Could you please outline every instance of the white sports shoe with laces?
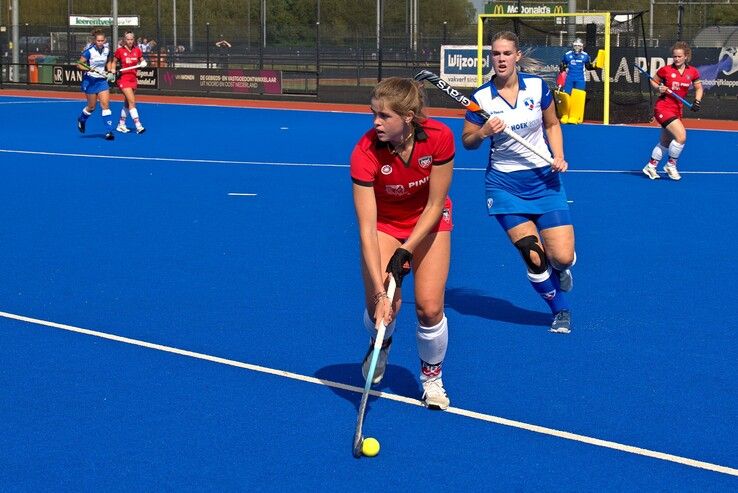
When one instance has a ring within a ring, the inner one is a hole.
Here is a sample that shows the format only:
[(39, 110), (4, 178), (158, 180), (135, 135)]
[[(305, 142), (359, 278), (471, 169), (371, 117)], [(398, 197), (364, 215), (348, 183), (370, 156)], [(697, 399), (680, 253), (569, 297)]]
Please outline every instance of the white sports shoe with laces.
[(660, 177), (658, 173), (656, 166), (650, 165), (652, 164), (646, 164), (646, 166), (642, 169), (643, 173), (647, 176), (652, 180), (661, 178)]
[(127, 133), (131, 131), (123, 124), (119, 124), (116, 128), (117, 131), (121, 133)]
[(676, 165), (672, 164), (667, 164), (664, 166), (664, 170), (669, 178), (673, 180), (677, 181), (681, 179), (681, 176), (677, 169)]
[(422, 383), (424, 392), (422, 398), (426, 406), (426, 407), (434, 409), (445, 410), (449, 407), (450, 401), (445, 390), (441, 377), (430, 379)]

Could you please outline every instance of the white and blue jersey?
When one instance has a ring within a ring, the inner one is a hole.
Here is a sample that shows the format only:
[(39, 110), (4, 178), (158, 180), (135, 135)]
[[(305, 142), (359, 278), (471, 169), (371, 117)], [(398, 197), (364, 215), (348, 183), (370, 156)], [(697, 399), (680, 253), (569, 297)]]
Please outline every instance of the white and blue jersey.
[[(568, 209), (565, 193), (558, 174), (553, 172), (547, 162), (504, 133), (491, 135), (491, 144), (485, 178), (488, 214), (543, 214), (550, 211)], [(543, 128), (543, 111), (553, 103), (551, 91), (543, 79), (532, 74), (518, 73), (519, 89), (516, 101), (510, 103), (499, 95), (493, 79), (476, 90), (470, 98), (493, 117), (499, 117), (513, 131), (541, 151), (550, 155)], [(478, 114), (468, 111), (465, 120), (482, 127), (486, 120)]]
[(106, 72), (106, 67), (111, 55), (109, 45), (105, 44), (102, 50), (99, 50), (95, 44), (89, 44), (81, 54), (81, 56), (86, 59), (88, 64), (93, 70), (84, 72), (84, 75), (81, 86), (83, 92), (87, 94), (95, 94), (109, 89), (109, 87), (106, 76), (96, 71)]

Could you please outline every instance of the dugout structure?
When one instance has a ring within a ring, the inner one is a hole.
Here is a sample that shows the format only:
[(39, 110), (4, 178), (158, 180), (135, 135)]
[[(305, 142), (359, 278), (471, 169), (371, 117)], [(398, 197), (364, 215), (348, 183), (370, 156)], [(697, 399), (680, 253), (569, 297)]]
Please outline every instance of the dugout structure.
[[(512, 31), (518, 35), (524, 56), (536, 61), (535, 68), (529, 71), (544, 78), (552, 89), (556, 88), (556, 81), (562, 56), (570, 49), (574, 40), (580, 38), (584, 43), (584, 49), (594, 61), (600, 51), (604, 56), (603, 65), (594, 71), (588, 71), (586, 87), (587, 95), (585, 119), (605, 123), (631, 123), (649, 121), (652, 100), (650, 87), (639, 79), (635, 73), (634, 63), (647, 59), (643, 12), (507, 13), (479, 14), (477, 25), (477, 38), (478, 60), (483, 60), (483, 47), (489, 46), (492, 36), (499, 31)], [(477, 80), (478, 86), (489, 79), (491, 72), (485, 76), (483, 63), (477, 63)]]

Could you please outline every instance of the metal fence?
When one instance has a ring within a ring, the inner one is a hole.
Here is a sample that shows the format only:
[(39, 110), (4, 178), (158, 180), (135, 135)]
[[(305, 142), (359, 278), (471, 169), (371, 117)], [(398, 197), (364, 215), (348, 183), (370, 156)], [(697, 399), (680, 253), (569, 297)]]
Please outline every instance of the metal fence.
[[(335, 24), (329, 19), (317, 23), (313, 17), (292, 25), (269, 24), (265, 29), (256, 16), (248, 22), (199, 23), (187, 26), (159, 22), (152, 18), (143, 18), (135, 33), (142, 43), (146, 41), (152, 49), (148, 55), (155, 66), (171, 69), (204, 68), (248, 70), (281, 70), (284, 97), (311, 97), (322, 101), (363, 103), (375, 81), (391, 75), (410, 76), (420, 68), (439, 69), (441, 45), (476, 45), (477, 25), (471, 23), (453, 27), (443, 21), (414, 30), (406, 26), (375, 26), (373, 14), (369, 14), (366, 22), (355, 28)], [(74, 63), (89, 38), (88, 30), (61, 25), (31, 25), (23, 23), (18, 26), (18, 60), (14, 63), (11, 42), (12, 26), (0, 33), (1, 73), (0, 84), (49, 84), (53, 65)], [(738, 27), (708, 25), (705, 5), (699, 12), (693, 6), (680, 17), (704, 22), (680, 23), (663, 15), (654, 16), (653, 23), (645, 11), (645, 36), (613, 36), (613, 47), (636, 47), (642, 43), (651, 48), (666, 49), (681, 37), (696, 47), (722, 47), (735, 50), (738, 45)], [(448, 105), (442, 97), (432, 96), (431, 104)]]

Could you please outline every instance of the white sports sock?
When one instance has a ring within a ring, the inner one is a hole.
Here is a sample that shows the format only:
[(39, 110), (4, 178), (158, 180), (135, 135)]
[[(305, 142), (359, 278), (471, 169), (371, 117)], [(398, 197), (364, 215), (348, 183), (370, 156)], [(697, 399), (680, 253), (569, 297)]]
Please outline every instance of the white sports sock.
[[(372, 340), (376, 339), (377, 331), (375, 325), (365, 308), (363, 320), (364, 325)], [(395, 328), (396, 324), (396, 320), (394, 318), (391, 323), (387, 327), (382, 341), (386, 341), (393, 335)]]
[(124, 125), (127, 117), (127, 114), (124, 107), (123, 109), (122, 107), (120, 114), (120, 123)]
[(428, 364), (435, 365), (442, 363), (445, 358), (448, 342), (448, 328), (447, 319), (444, 315), (441, 321), (434, 326), (428, 327), (418, 324), (416, 335), (417, 345), (420, 359)]
[(88, 111), (87, 107), (85, 106), (82, 111), (86, 116), (90, 116), (92, 113)]
[(130, 114), (136, 126), (139, 127), (141, 126), (139, 119), (139, 115), (137, 110), (136, 108), (132, 108), (131, 110), (130, 108)]
[(661, 161), (663, 157), (667, 152), (668, 148), (660, 143), (652, 149), (651, 160), (657, 164)]
[(669, 160), (676, 162), (680, 155), (685, 145), (679, 143), (674, 140), (672, 140), (670, 144), (668, 149), (669, 153)]

